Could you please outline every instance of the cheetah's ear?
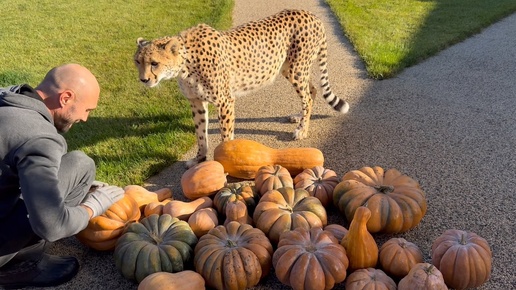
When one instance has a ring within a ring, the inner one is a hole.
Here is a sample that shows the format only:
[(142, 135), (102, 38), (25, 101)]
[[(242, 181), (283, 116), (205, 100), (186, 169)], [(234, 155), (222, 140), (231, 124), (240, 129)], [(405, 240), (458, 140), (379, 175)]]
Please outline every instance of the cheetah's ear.
[(167, 42), (165, 46), (165, 50), (170, 51), (173, 55), (177, 55), (179, 52), (180, 46), (181, 44), (178, 38), (174, 37)]
[(147, 45), (150, 42), (141, 37), (138, 37), (136, 43), (137, 41), (137, 44), (140, 48)]

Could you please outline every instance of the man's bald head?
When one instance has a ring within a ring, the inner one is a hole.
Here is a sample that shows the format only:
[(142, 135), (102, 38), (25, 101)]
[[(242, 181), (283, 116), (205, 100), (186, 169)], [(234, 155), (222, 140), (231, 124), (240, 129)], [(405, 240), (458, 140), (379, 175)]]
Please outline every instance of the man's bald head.
[(51, 69), (46, 75), (41, 83), (36, 88), (53, 117), (56, 128), (61, 132), (65, 132), (69, 130), (73, 124), (82, 121), (86, 121), (90, 112), (96, 108), (100, 93), (100, 87), (95, 76), (86, 68), (77, 64), (66, 64)]

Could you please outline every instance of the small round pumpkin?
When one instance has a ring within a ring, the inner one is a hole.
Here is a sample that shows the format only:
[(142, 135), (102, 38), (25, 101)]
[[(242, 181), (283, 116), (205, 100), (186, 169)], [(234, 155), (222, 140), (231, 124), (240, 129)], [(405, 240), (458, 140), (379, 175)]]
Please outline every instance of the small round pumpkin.
[(239, 200), (236, 200), (232, 202), (228, 202), (226, 208), (226, 219), (223, 225), (227, 225), (229, 222), (234, 221), (245, 224), (250, 224), (251, 226), (253, 222), (251, 217), (249, 215), (247, 209), (247, 207), (244, 202)]
[(492, 251), (487, 241), (483, 238), (474, 233), (455, 229), (447, 230), (432, 243), (432, 264), (436, 266), (442, 274), (445, 282), (450, 288), (459, 289), (474, 288), (480, 286), (489, 279), (492, 267)]
[(217, 211), (213, 208), (209, 207), (207, 208), (203, 208), (196, 211), (188, 218), (188, 223), (197, 237), (199, 238), (205, 234), (218, 225), (218, 220)]
[(202, 276), (194, 271), (189, 270), (185, 270), (180, 272), (175, 273), (163, 272), (158, 272), (151, 274), (143, 279), (139, 284), (137, 290), (181, 290), (185, 289), (192, 290), (205, 290), (205, 282)]
[(138, 221), (141, 216), (141, 212), (137, 203), (130, 195), (125, 194), (124, 197), (115, 203), (104, 213), (89, 220), (87, 227), (83, 230), (76, 234), (76, 238), (82, 243), (96, 250), (103, 251), (113, 250), (118, 239), (122, 235), (125, 228), (128, 224)]
[(256, 173), (255, 182), (256, 189), (262, 197), (267, 191), (284, 187), (289, 187), (294, 188), (293, 181), (290, 173), (286, 168), (280, 165), (267, 165), (259, 168), (258, 172)]
[(346, 271), (349, 263), (345, 250), (331, 233), (319, 227), (314, 227), (310, 229), (298, 228), (294, 230), (285, 232), (281, 235), (277, 249), (273, 255), (273, 266), (278, 280), (296, 290), (311, 290), (332, 289), (336, 283), (344, 281), (346, 277)]
[(378, 232), (391, 234), (405, 232), (417, 226), (426, 213), (427, 205), (425, 194), (421, 189), (419, 183), (406, 175), (401, 174), (397, 169), (390, 169), (385, 171), (380, 167), (364, 167), (358, 170), (353, 170), (348, 172), (343, 176), (342, 180), (335, 188), (333, 194), (333, 202), (350, 222), (353, 218), (354, 213), (359, 206), (366, 206), (371, 210), (372, 215), (367, 224), (368, 231), (372, 233)]
[(388, 275), (400, 278), (406, 276), (414, 265), (423, 262), (423, 254), (417, 245), (402, 238), (391, 238), (380, 247), (379, 254), (379, 261), (382, 268)]
[(168, 272), (173, 273), (185, 270), (185, 264), (190, 261), (193, 255), (193, 248), (198, 240), (188, 223), (173, 217), (167, 214), (159, 215), (155, 214), (141, 219), (139, 223), (133, 223), (128, 226), (123, 234), (118, 240), (115, 247), (114, 256), (115, 264), (117, 268), (125, 278), (135, 281), (139, 283), (147, 276), (153, 273), (160, 272)]
[(347, 230), (344, 226), (337, 224), (329, 224), (324, 227), (324, 230), (326, 230), (332, 233), (337, 240), (338, 240), (340, 244), (342, 240), (348, 232), (348, 228)]
[(345, 288), (347, 290), (368, 290), (372, 289), (377, 290), (396, 290), (397, 288), (396, 282), (381, 270), (373, 268), (365, 268), (363, 269), (359, 269), (350, 274), (346, 281)]
[(306, 169), (302, 172), (294, 177), (294, 188), (302, 188), (306, 190), (313, 196), (317, 197), (321, 202), (325, 206), (331, 204), (333, 199), (333, 191), (336, 186), (339, 182), (339, 179), (336, 174), (334, 170), (327, 169), (321, 166), (317, 166), (309, 169)]
[(228, 184), (217, 192), (213, 200), (213, 205), (220, 215), (225, 215), (226, 211), (226, 206), (228, 202), (232, 202), (236, 200), (242, 201), (247, 205), (248, 211), (252, 214), (260, 197), (260, 195), (256, 192), (255, 187), (254, 181), (245, 181), (241, 182), (237, 182)]
[(415, 289), (422, 290), (448, 290), (448, 288), (444, 281), (443, 277), (440, 271), (433, 265), (429, 263), (419, 263), (414, 265), (407, 275), (402, 279), (400, 281), (398, 285), (398, 290), (411, 290)]
[(308, 229), (315, 226), (324, 227), (327, 223), (327, 214), (325, 209), (317, 198), (313, 197), (305, 189), (294, 189), (290, 187), (286, 187), (269, 191), (262, 196), (257, 206), (253, 215), (253, 220), (256, 227), (265, 233), (272, 243), (276, 244), (279, 240), (280, 235), (284, 232), (300, 227)]
[(263, 232), (246, 224), (242, 224), (232, 221), (225, 226), (219, 225), (200, 238), (195, 248), (194, 264), (196, 272), (200, 273), (204, 278), (208, 286), (219, 290), (228, 289), (242, 290), (257, 285), (261, 279), (269, 273), (272, 266), (272, 260), (273, 248), (270, 242)]
[(205, 197), (214, 194), (219, 190), (224, 187), (227, 181), (226, 175), (224, 171), (224, 167), (218, 162), (213, 160), (209, 160), (197, 164), (184, 172), (181, 178), (181, 185), (184, 196), (191, 200), (194, 200), (201, 197)]

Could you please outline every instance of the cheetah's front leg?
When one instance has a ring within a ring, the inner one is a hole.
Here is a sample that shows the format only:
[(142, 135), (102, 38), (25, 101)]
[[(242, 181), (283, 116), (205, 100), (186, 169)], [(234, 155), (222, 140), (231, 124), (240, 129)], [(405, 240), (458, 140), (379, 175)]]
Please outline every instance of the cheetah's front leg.
[(235, 116), (234, 105), (235, 101), (232, 97), (223, 98), (224, 101), (218, 105), (218, 117), (220, 124), (220, 129), (222, 141), (234, 140), (234, 132)]
[(208, 102), (202, 101), (198, 99), (189, 99), (193, 116), (196, 133), (197, 140), (198, 150), (196, 157), (189, 160), (186, 164), (187, 168), (189, 168), (207, 159), (208, 145), (208, 106)]

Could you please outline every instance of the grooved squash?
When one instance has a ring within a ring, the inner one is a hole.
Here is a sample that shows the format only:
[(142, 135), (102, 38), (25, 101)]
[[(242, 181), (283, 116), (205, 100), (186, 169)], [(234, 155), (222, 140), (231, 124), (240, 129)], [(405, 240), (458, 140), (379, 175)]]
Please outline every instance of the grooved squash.
[(313, 148), (292, 148), (276, 149), (268, 147), (258, 142), (244, 139), (236, 139), (228, 141), (222, 142), (214, 149), (214, 159), (222, 164), (226, 172), (231, 176), (244, 179), (254, 179), (259, 168), (266, 165), (280, 165), (284, 167), (294, 176), (300, 173), (305, 169), (317, 166), (323, 166), (324, 160), (323, 154), (319, 149)]

